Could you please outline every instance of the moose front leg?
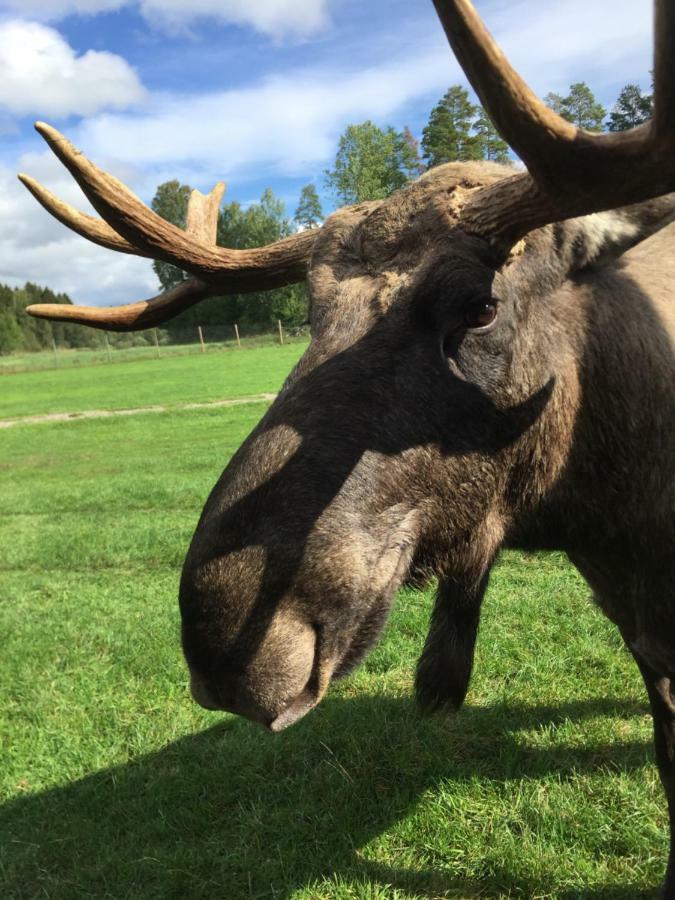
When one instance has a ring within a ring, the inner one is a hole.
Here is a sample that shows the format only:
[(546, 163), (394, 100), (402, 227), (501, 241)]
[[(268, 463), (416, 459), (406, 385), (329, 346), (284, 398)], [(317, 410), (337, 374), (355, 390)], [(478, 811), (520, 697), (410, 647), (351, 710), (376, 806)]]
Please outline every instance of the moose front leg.
[(639, 667), (645, 683), (649, 697), (653, 719), (655, 748), (657, 764), (667, 800), (670, 830), (670, 850), (665, 883), (662, 896), (666, 900), (675, 900), (675, 714), (675, 676), (664, 675), (647, 663), (641, 655), (631, 646), (631, 651)]
[(443, 579), (439, 584), (429, 631), (423, 652), (417, 667), (416, 680), (416, 695), (420, 707), (426, 711), (432, 711), (449, 703), (457, 709), (462, 705), (467, 692), (472, 671), (475, 645), (478, 631), (481, 605), (489, 577), (489, 568), (479, 577), (456, 577)]

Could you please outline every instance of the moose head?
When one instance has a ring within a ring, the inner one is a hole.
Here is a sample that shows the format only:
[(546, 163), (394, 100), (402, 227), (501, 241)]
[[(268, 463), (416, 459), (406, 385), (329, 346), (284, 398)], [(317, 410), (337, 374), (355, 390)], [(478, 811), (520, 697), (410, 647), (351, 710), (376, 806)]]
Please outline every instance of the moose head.
[(52, 128), (36, 126), (105, 221), (78, 213), (25, 175), (20, 178), (46, 208), (70, 228), (106, 247), (174, 263), (195, 276), (155, 299), (117, 308), (31, 307), (31, 313), (127, 331), (156, 325), (209, 295), (271, 288), (307, 278), (310, 293), (312, 342), (274, 404), (228, 466), (208, 500), (186, 559), (181, 586), (183, 641), (195, 698), (205, 706), (233, 710), (278, 730), (294, 722), (320, 701), (331, 680), (351, 670), (369, 649), (385, 621), (393, 594), (412, 567), (437, 574), (441, 580), (437, 605), (418, 675), (418, 696), (425, 706), (462, 702), (468, 685), (482, 593), (496, 552), (545, 499), (569, 462), (580, 400), (581, 304), (567, 297), (552, 303), (556, 290), (604, 254), (618, 254), (666, 222), (674, 203), (655, 199), (675, 188), (673, 157), (673, 91), (667, 50), (673, 38), (671, 3), (656, 3), (655, 116), (650, 124), (626, 133), (599, 135), (581, 131), (541, 104), (503, 57), (467, 0), (437, 0), (436, 8), (455, 53), (498, 129), (527, 165), (527, 173), (485, 163), (441, 165), (389, 199), (340, 209), (318, 228), (254, 250), (230, 250), (214, 245), (222, 183), (208, 196), (192, 193), (185, 232), (158, 217), (113, 177), (99, 170)]
[(422, 706), (461, 705), (469, 682), (482, 597), (495, 556), (503, 545), (565, 549), (584, 573), (640, 663), (658, 722), (657, 748), (664, 777), (672, 778), (675, 704), (668, 687), (675, 663), (666, 612), (649, 613), (635, 590), (620, 598), (621, 549), (639, 522), (654, 522), (643, 558), (631, 543), (634, 566), (658, 564), (672, 579), (672, 517), (667, 492), (644, 464), (646, 439), (655, 459), (673, 459), (672, 351), (664, 311), (674, 273), (673, 231), (665, 229), (675, 210), (675, 138), (675, 84), (671, 72), (675, 38), (675, 4), (657, 0), (653, 121), (626, 133), (592, 134), (578, 129), (541, 103), (508, 64), (467, 0), (434, 0), (453, 50), (496, 127), (526, 165), (526, 172), (487, 163), (453, 163), (436, 168), (388, 199), (339, 209), (322, 226), (254, 250), (230, 250), (214, 245), (221, 184), (208, 197), (193, 191), (184, 232), (157, 216), (121, 184), (88, 161), (52, 127), (36, 126), (60, 160), (67, 166), (104, 221), (83, 215), (25, 176), (21, 179), (48, 211), (86, 238), (109, 248), (174, 263), (193, 277), (157, 298), (117, 308), (32, 306), (32, 314), (120, 331), (154, 326), (210, 295), (266, 289), (308, 280), (312, 342), (270, 409), (231, 461), (207, 501), (185, 562), (180, 591), (183, 644), (196, 701), (207, 707), (234, 711), (277, 731), (297, 721), (320, 701), (332, 680), (352, 670), (378, 637), (397, 587), (414, 571), (439, 576), (436, 604), (416, 680)]

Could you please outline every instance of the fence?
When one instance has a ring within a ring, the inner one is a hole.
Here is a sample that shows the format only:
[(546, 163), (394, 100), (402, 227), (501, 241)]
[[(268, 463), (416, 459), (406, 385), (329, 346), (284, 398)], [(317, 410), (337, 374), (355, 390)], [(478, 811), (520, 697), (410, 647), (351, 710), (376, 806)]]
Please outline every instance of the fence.
[(54, 343), (51, 350), (43, 350), (30, 353), (25, 352), (0, 356), (0, 374), (39, 369), (50, 369), (63, 367), (121, 362), (133, 360), (197, 353), (211, 353), (226, 350), (235, 350), (275, 344), (281, 345), (308, 341), (309, 330), (307, 326), (287, 328), (279, 320), (274, 327), (263, 330), (253, 326), (212, 326), (206, 325), (180, 329), (150, 329), (143, 332), (124, 334), (102, 331), (91, 333), (93, 344), (83, 347), (64, 347)]

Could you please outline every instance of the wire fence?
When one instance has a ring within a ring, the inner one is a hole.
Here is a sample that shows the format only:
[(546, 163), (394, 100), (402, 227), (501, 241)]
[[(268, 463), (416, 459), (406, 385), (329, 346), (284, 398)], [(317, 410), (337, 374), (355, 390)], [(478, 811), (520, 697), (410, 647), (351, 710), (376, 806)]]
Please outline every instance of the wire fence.
[(64, 347), (54, 343), (51, 349), (0, 356), (0, 375), (33, 370), (44, 370), (65, 367), (107, 364), (143, 359), (234, 350), (273, 345), (280, 345), (308, 342), (310, 329), (306, 326), (287, 328), (279, 320), (274, 327), (263, 329), (253, 326), (239, 326), (207, 325), (176, 329), (149, 329), (143, 332), (126, 334), (99, 331), (97, 346), (75, 347)]

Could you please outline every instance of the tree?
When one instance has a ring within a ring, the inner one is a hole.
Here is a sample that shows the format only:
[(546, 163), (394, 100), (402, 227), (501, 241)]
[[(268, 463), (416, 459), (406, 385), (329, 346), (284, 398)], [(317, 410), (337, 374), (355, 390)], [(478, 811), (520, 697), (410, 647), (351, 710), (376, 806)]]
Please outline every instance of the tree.
[(481, 106), (478, 116), (473, 125), (473, 129), (481, 149), (482, 158), (498, 162), (507, 162), (509, 159), (509, 149), (508, 145), (500, 136), (490, 118)]
[(565, 99), (562, 95), (554, 92), (548, 92), (544, 98), (544, 103), (556, 113), (562, 117)]
[(0, 355), (8, 354), (23, 347), (23, 335), (15, 317), (9, 309), (0, 308)]
[(404, 164), (407, 159), (405, 139), (391, 127), (383, 130), (369, 120), (358, 125), (349, 125), (340, 139), (333, 169), (325, 172), (326, 183), (343, 203), (348, 204), (369, 200), (385, 199), (409, 180)]
[(608, 127), (610, 131), (624, 131), (642, 124), (651, 119), (653, 112), (653, 100), (652, 95), (644, 94), (638, 85), (629, 83), (622, 89), (609, 117)]
[(477, 159), (482, 157), (481, 146), (476, 136), (471, 134), (472, 123), (478, 111), (477, 107), (470, 102), (468, 92), (458, 84), (451, 87), (431, 111), (428, 123), (423, 132), (421, 144), (424, 158), (427, 162), (429, 168), (451, 161)]
[(323, 220), (323, 213), (319, 197), (315, 185), (310, 183), (304, 186), (301, 191), (298, 205), (296, 209), (294, 218), (296, 223), (303, 228), (314, 228), (320, 225)]
[[(159, 185), (151, 204), (151, 208), (164, 219), (181, 228), (185, 228), (188, 202), (191, 191), (190, 187), (181, 183), (177, 180), (172, 180)], [(153, 261), (153, 268), (163, 288), (167, 290), (175, 286), (188, 277), (186, 273), (172, 264), (161, 261)]]
[(424, 172), (426, 168), (420, 155), (420, 147), (419, 142), (414, 136), (407, 124), (400, 135), (401, 145), (401, 167), (409, 181), (415, 180)]
[[(233, 294), (208, 298), (197, 306), (186, 310), (167, 324), (166, 329), (175, 339), (186, 335), (185, 329), (191, 329), (190, 339), (194, 339), (194, 329), (197, 325), (222, 327), (236, 322), (268, 326), (280, 319), (290, 325), (298, 324), (307, 318), (307, 300), (304, 286), (293, 285), (273, 291), (252, 293), (244, 295)], [(263, 192), (260, 202), (245, 209), (237, 202), (226, 203), (219, 212), (216, 239), (217, 245), (237, 249), (242, 249), (270, 244), (291, 234), (295, 227), (286, 217), (283, 203), (268, 189)], [(152, 206), (156, 212), (179, 227), (184, 227), (190, 188), (174, 180), (158, 186)], [(154, 267), (164, 291), (170, 288), (187, 276), (179, 269), (166, 263), (159, 263)]]
[(547, 105), (565, 119), (578, 127), (591, 131), (602, 131), (606, 110), (596, 99), (588, 85), (584, 82), (578, 82), (570, 85), (569, 94), (564, 97), (555, 93), (548, 93), (545, 98)]

